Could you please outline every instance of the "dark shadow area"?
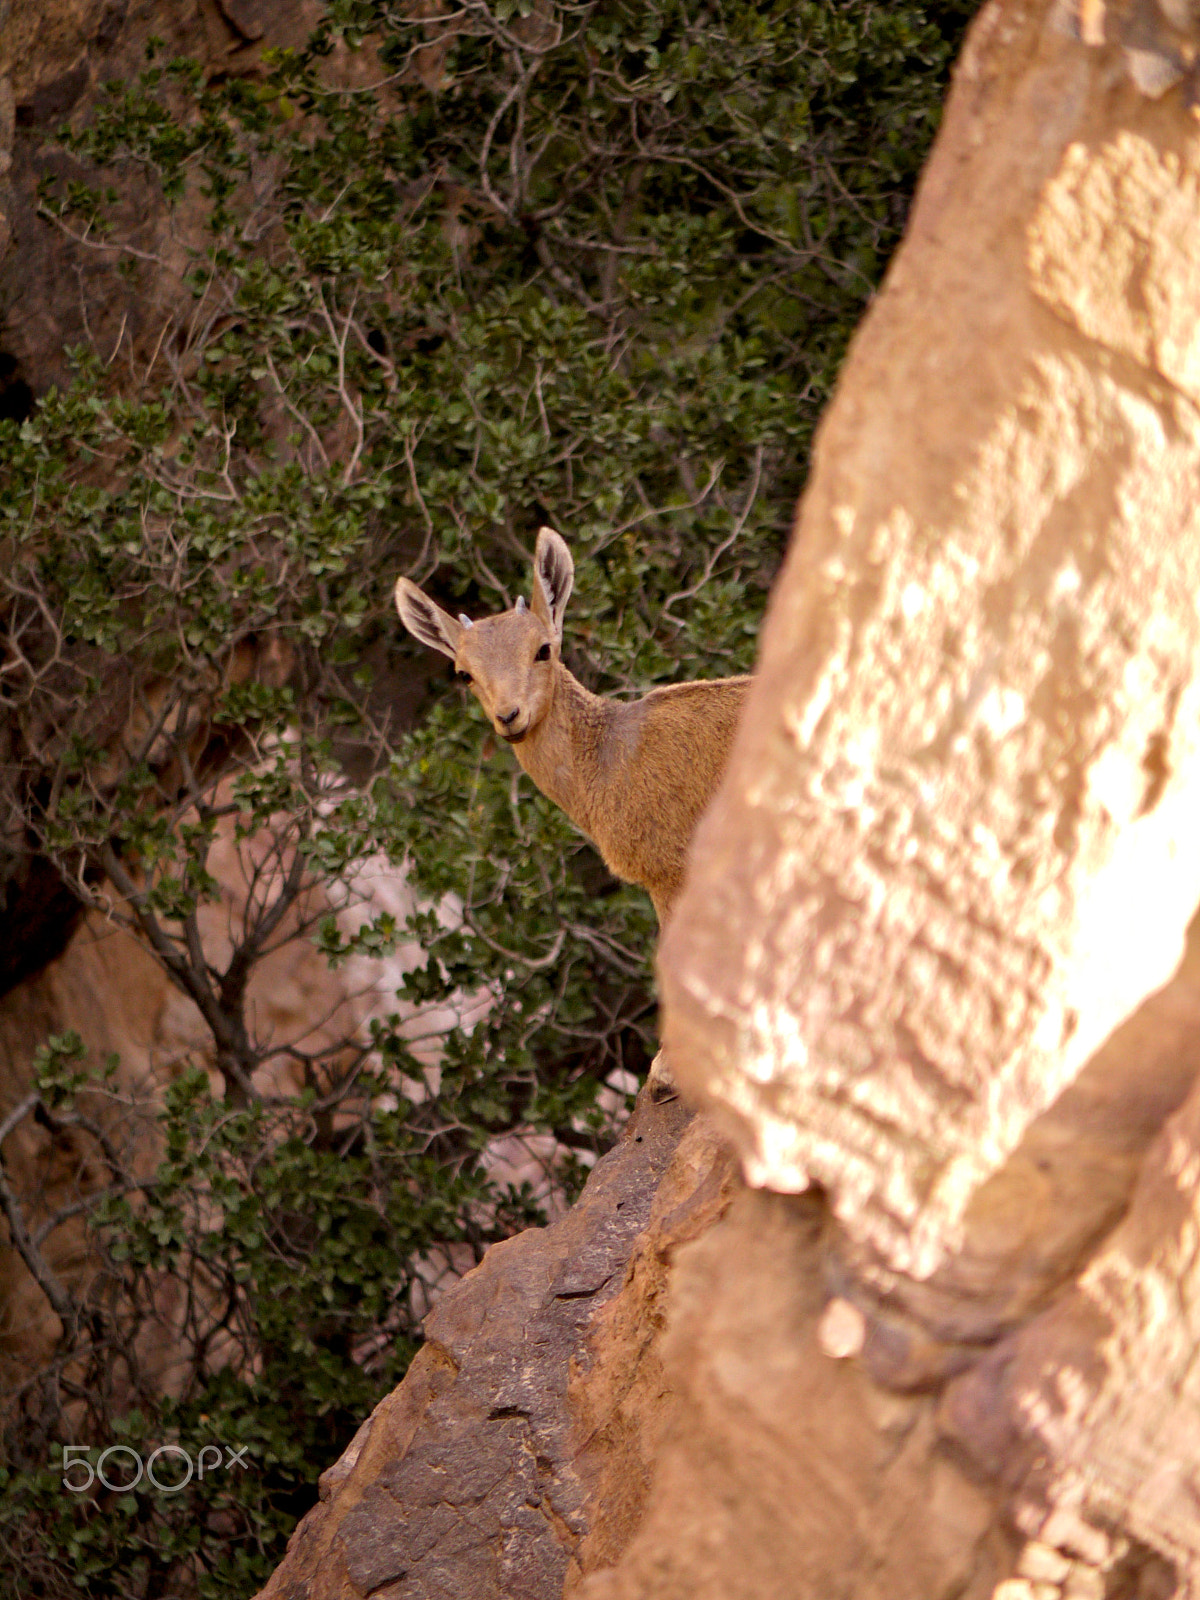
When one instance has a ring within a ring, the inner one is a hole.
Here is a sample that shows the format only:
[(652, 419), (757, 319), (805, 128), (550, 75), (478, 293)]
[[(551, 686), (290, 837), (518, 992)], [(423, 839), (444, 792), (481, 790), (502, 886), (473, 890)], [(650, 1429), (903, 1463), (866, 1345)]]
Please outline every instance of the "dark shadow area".
[(30, 416), (34, 408), (35, 398), (32, 388), (24, 376), (20, 364), (15, 357), (6, 351), (0, 350), (0, 420), (22, 422)]

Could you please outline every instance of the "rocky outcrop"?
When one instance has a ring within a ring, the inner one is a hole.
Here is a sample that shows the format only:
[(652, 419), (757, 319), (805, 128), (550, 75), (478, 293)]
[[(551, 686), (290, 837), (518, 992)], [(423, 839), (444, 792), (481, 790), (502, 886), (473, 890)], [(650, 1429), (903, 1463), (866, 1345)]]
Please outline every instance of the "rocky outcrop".
[(425, 1322), (426, 1342), (403, 1383), (369, 1418), (343, 1457), (322, 1477), (322, 1502), (300, 1525), (262, 1600), (343, 1600), (368, 1595), (382, 1600), (554, 1600), (575, 1588), (581, 1575), (619, 1556), (640, 1519), (658, 1423), (667, 1416), (659, 1348), (668, 1264), (683, 1241), (704, 1232), (726, 1207), (737, 1184), (729, 1155), (704, 1123), (692, 1122), (678, 1101), (656, 1106), (644, 1095), (618, 1146), (599, 1162), (574, 1209), (548, 1230), (531, 1230), (491, 1248), (480, 1266), (444, 1295)]
[[(960, 1243), (965, 1206), (1123, 1018), (1173, 974), (1200, 890), (1200, 837), (1194, 828), (1200, 531), (1193, 489), (1200, 449), (1194, 362), (1200, 242), (1197, 127), (1178, 97), (1153, 102), (1109, 78), (1107, 58), (1056, 31), (1045, 7), (998, 5), (981, 17), (903, 249), (845, 367), (764, 638), (759, 683), (742, 730), (736, 772), (698, 837), (691, 914), (678, 919), (664, 957), (672, 1044), (684, 1077), (737, 1136), (755, 1182), (786, 1191), (825, 1183), (844, 1227), (892, 1270), (924, 1278)], [(753, 926), (756, 938), (730, 946), (729, 927)]]
[[(1200, 39), (1187, 7), (990, 5), (977, 22), (903, 248), (845, 366), (764, 635), (760, 673), (724, 788), (698, 835), (689, 887), (661, 954), (669, 1048), (681, 1083), (718, 1117), (756, 1187), (823, 1196), (831, 1217), (823, 1248), (824, 1348), (899, 1391), (943, 1393), (932, 1427), (955, 1458), (1008, 1496), (1006, 1517), (1028, 1539), (1004, 1594), (1193, 1592), (1200, 1583), (1200, 1520), (1189, 1488), (1200, 1461), (1191, 1367), (1198, 1135), (1194, 1094), (1200, 978), (1192, 920), (1200, 895), (1200, 620), (1198, 296), (1200, 139), (1183, 71), (1154, 90), (1131, 50), (1180, 48), (1189, 73)], [(663, 1558), (655, 1533), (680, 1506), (667, 1489), (684, 1456), (672, 1446), (658, 1462), (663, 1507), (600, 1595), (667, 1594), (698, 1582), (700, 1532)], [(673, 1377), (689, 1413), (718, 1339), (680, 1327)], [(687, 1444), (686, 1459), (736, 1456), (741, 1433), (723, 1418)], [(866, 1455), (844, 1484), (816, 1491), (819, 1506), (868, 1505)], [(855, 1595), (906, 1592), (904, 1577), (860, 1561)], [(731, 1215), (704, 1244), (715, 1255), (746, 1249)], [(946, 1576), (912, 1593), (959, 1593)]]
[(622, 1563), (584, 1584), (580, 1600), (779, 1600), (832, 1594), (918, 1600), (986, 1600), (1014, 1565), (1015, 1544), (1003, 1521), (1001, 1493), (950, 1457), (940, 1443), (933, 1397), (890, 1393), (873, 1382), (861, 1362), (833, 1359), (822, 1346), (829, 1290), (822, 1271), (827, 1213), (819, 1198), (746, 1193), (704, 1237), (679, 1253), (670, 1283), (663, 1362), (672, 1397), (643, 1521)]

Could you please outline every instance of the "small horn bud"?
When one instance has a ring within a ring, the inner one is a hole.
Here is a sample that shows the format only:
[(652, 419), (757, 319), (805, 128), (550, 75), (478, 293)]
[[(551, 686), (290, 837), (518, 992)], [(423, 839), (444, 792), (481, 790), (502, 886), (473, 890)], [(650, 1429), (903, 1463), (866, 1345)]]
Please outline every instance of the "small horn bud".
[(515, 609), (519, 613), (524, 613), (527, 609), (525, 600), (523, 596), (518, 596)]
[(459, 623), (466, 629), (470, 629), (473, 625), (471, 620), (465, 614), (459, 613), (458, 617)]

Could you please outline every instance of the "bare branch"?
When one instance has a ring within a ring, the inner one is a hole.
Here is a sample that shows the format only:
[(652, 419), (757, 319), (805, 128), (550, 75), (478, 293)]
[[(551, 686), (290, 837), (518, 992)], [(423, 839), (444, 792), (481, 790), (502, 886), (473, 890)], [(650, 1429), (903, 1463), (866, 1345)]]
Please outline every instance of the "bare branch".
[(710, 553), (701, 576), (690, 587), (673, 593), (664, 604), (660, 613), (661, 617), (668, 617), (679, 626), (683, 625), (684, 619), (671, 616), (671, 608), (677, 602), (692, 598), (708, 583), (719, 559), (735, 542), (742, 532), (759, 491), (764, 453), (763, 445), (756, 446), (752, 479), (742, 510), (727, 538)]
[(65, 1332), (71, 1330), (76, 1324), (79, 1308), (52, 1269), (29, 1232), (19, 1201), (10, 1184), (2, 1152), (0, 1150), (0, 1205), (7, 1222), (11, 1241), (62, 1324)]

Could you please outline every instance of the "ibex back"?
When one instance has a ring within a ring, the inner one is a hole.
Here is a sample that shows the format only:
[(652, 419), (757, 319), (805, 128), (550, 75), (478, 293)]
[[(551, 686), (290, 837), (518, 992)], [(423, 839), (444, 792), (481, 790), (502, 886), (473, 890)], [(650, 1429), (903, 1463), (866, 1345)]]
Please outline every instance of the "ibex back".
[(721, 779), (750, 678), (737, 677), (664, 686), (633, 702), (614, 702), (586, 691), (561, 661), (563, 616), (573, 581), (573, 561), (563, 538), (548, 527), (540, 530), (535, 549), (531, 603), (477, 622), (451, 617), (404, 577), (396, 584), (396, 608), (411, 634), (453, 659), (458, 676), (470, 685), (496, 730), (540, 789), (594, 842), (611, 872), (648, 889), (661, 926), (665, 925), (681, 886), (688, 847), (696, 825)]

